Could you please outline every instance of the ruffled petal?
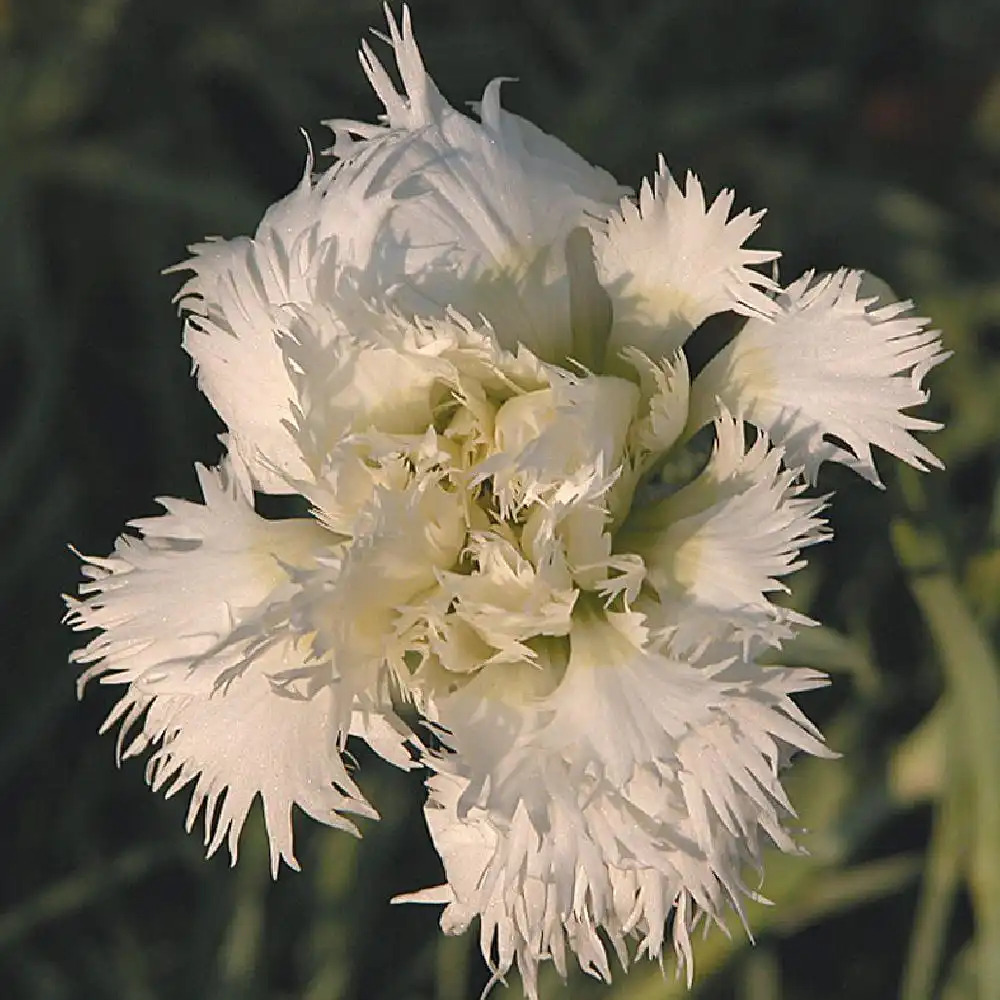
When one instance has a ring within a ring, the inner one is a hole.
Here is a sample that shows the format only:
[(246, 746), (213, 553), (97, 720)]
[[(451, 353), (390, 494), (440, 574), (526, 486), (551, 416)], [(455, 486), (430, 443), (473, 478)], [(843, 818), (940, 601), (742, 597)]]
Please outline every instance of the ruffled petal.
[(311, 159), (297, 189), (267, 210), (253, 238), (213, 239), (190, 247), (194, 257), (170, 270), (193, 272), (176, 297), (186, 315), (183, 345), (191, 357), (200, 387), (228, 427), (231, 447), (249, 468), (256, 486), (269, 492), (286, 493), (291, 490), (281, 472), (299, 476), (303, 471), (302, 460), (288, 433), (293, 393), (285, 359), (276, 338), (285, 328), (288, 306), (310, 301), (309, 277), (316, 252), (316, 193), (310, 180)]
[(495, 534), (483, 532), (472, 535), (467, 552), (474, 566), (472, 573), (440, 573), (441, 603), (451, 612), (437, 618), (430, 648), (448, 668), (461, 672), (476, 671), (493, 662), (516, 662), (534, 655), (525, 643), (535, 637), (564, 635), (569, 632), (572, 611), (577, 594), (568, 568), (555, 552), (536, 568), (510, 541)]
[(765, 430), (774, 442), (784, 447), (788, 464), (804, 467), (812, 482), (824, 460), (845, 463), (871, 482), (881, 486), (870, 448), (877, 446), (921, 470), (942, 465), (909, 431), (938, 429), (940, 424), (902, 412), (927, 401), (928, 393), (921, 385), (928, 372), (949, 356), (941, 348), (939, 331), (930, 330), (926, 319), (909, 315), (909, 301), (880, 305), (877, 298), (862, 296), (863, 272), (842, 270), (818, 279), (810, 271), (788, 288), (779, 300), (781, 312), (771, 320), (753, 319), (704, 369), (693, 384), (689, 430), (694, 430), (714, 417), (720, 403)]
[(205, 842), (209, 856), (226, 840), (233, 864), (237, 861), (239, 834), (255, 797), (261, 796), (274, 878), (282, 861), (297, 871), (299, 866), (294, 854), (291, 813), (295, 805), (315, 820), (359, 836), (356, 826), (344, 813), (378, 819), (347, 771), (341, 753), (346, 734), (337, 724), (339, 692), (327, 684), (311, 695), (295, 694), (277, 681), (285, 671), (302, 666), (303, 652), (294, 639), (285, 639), (262, 649), (232, 681), (201, 695), (160, 694), (158, 684), (134, 686), (125, 697), (131, 709), (147, 706), (142, 725), (143, 740), (157, 746), (148, 763), (147, 778), (154, 791), (164, 790), (168, 798), (190, 784), (192, 789), (186, 825), (190, 831), (202, 810), (204, 814)]
[(520, 343), (545, 360), (562, 360), (574, 353), (566, 243), (571, 233), (593, 218), (606, 215), (624, 191), (607, 173), (592, 166), (555, 139), (499, 107), (500, 80), (489, 85), (479, 106), (479, 122), (457, 112), (445, 101), (426, 72), (405, 8), (401, 25), (389, 15), (389, 37), (404, 90), (400, 94), (367, 43), (362, 48), (362, 64), (386, 110), (385, 127), (344, 120), (329, 121), (337, 139), (333, 152), (342, 160), (327, 176), (322, 231), (336, 235), (336, 248), (324, 262), (321, 289), (347, 282), (365, 299), (384, 302), (410, 316), (442, 315), (447, 309), (489, 320), (503, 346), (511, 350)]
[(748, 450), (745, 446), (744, 425), (724, 411), (715, 424), (717, 443), (709, 464), (693, 482), (668, 498), (636, 511), (625, 525), (617, 544), (641, 556), (661, 603), (656, 618), (672, 631), (675, 648), (691, 651), (708, 638), (746, 644), (778, 645), (793, 634), (793, 627), (811, 623), (807, 617), (768, 601), (766, 594), (786, 589), (779, 580), (805, 565), (800, 550), (830, 537), (819, 515), (825, 504), (824, 498), (807, 497), (799, 468), (782, 469), (784, 454), (781, 448), (771, 448), (762, 434)]
[(481, 949), (497, 981), (516, 963), (528, 998), (537, 999), (538, 964), (550, 960), (564, 977), (570, 952), (585, 971), (606, 981), (612, 978), (607, 943), (627, 966), (630, 939), (649, 957), (660, 961), (673, 913), (672, 942), (680, 963), (691, 976), (690, 930), (701, 913), (720, 922), (726, 909), (755, 894), (743, 885), (741, 872), (747, 864), (758, 865), (764, 844), (796, 850), (781, 821), (792, 811), (776, 776), (780, 760), (790, 747), (824, 755), (829, 753), (787, 696), (823, 681), (812, 671), (765, 670), (748, 663), (704, 665), (679, 660), (653, 646), (638, 614), (607, 615), (589, 606), (575, 615), (561, 678), (546, 690), (543, 676), (558, 663), (492, 666), (440, 704), (444, 740), (452, 752), (432, 757), (426, 820), (445, 867), (446, 885), (400, 899), (445, 904), (441, 927), (457, 934), (479, 919)]
[(412, 628), (415, 613), (434, 592), (441, 573), (455, 568), (465, 543), (468, 529), (462, 496), (454, 491), (438, 471), (409, 473), (405, 456), (391, 455), (375, 471), (377, 478), (368, 501), (358, 509), (350, 538), (335, 552), (294, 576), (299, 590), (284, 610), (297, 633), (311, 635), (314, 654), (330, 663), (341, 692), (360, 699), (366, 691), (381, 690), (389, 680), (385, 667), (403, 677), (405, 654), (415, 640)]
[(656, 360), (669, 356), (683, 345), (690, 333), (710, 315), (728, 310), (750, 316), (767, 316), (777, 310), (765, 291), (776, 287), (768, 277), (750, 268), (781, 256), (776, 252), (744, 249), (743, 244), (758, 227), (762, 214), (745, 210), (730, 220), (734, 194), (726, 189), (708, 206), (699, 179), (689, 173), (683, 193), (661, 159), (652, 184), (644, 180), (637, 202), (625, 198), (604, 225), (595, 225), (594, 246), (598, 275), (611, 297), (614, 318), (608, 350), (611, 355), (627, 347), (637, 348)]
[(642, 416), (631, 428), (630, 437), (633, 448), (638, 454), (645, 453), (652, 460), (666, 453), (679, 439), (687, 423), (690, 386), (689, 371), (685, 354), (680, 351), (655, 363), (638, 349), (628, 348), (623, 353), (625, 360), (634, 367), (640, 379), (644, 408)]
[(119, 756), (128, 757), (155, 746), (146, 775), (153, 786), (170, 794), (193, 782), (188, 827), (204, 808), (205, 838), (210, 854), (226, 839), (235, 862), (239, 833), (253, 799), (260, 794), (268, 827), (273, 869), (283, 859), (294, 868), (290, 815), (293, 804), (330, 826), (356, 831), (344, 814), (376, 815), (346, 772), (341, 756), (352, 706), (334, 705), (340, 695), (330, 684), (317, 683), (310, 689), (289, 687), (280, 680), (289, 669), (306, 669), (312, 657), (307, 636), (275, 627), (270, 609), (287, 597), (293, 573), (305, 571), (329, 545), (333, 536), (311, 520), (267, 521), (254, 513), (246, 472), (234, 461), (214, 470), (199, 468), (204, 504), (163, 498), (166, 515), (132, 522), (140, 537), (122, 535), (110, 557), (87, 559), (80, 599), (69, 599), (68, 621), (76, 631), (103, 630), (72, 658), (89, 666), (80, 679), (80, 691), (89, 679), (128, 687), (102, 728), (120, 723)]
[(496, 452), (476, 470), (479, 477), (491, 476), (502, 510), (515, 511), (541, 500), (548, 511), (556, 504), (567, 504), (595, 497), (606, 491), (618, 476), (630, 427), (635, 419), (640, 392), (633, 382), (611, 376), (574, 377), (563, 372), (553, 372), (551, 388), (517, 396), (506, 402), (497, 413), (495, 422)]

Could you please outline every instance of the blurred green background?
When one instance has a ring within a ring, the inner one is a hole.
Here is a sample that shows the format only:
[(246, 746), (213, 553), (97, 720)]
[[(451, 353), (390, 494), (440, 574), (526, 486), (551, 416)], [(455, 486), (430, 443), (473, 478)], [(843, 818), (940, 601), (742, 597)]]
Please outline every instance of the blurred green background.
[[(4, 686), (0, 698), (0, 996), (5, 1000), (472, 1000), (486, 981), (474, 938), (444, 939), (435, 908), (389, 907), (389, 896), (436, 882), (438, 865), (421, 828), (417, 785), (363, 758), (362, 783), (385, 818), (359, 842), (307, 822), (299, 825), (300, 873), (270, 881), (259, 822), (247, 825), (239, 868), (201, 859), (200, 839), (183, 835), (184, 795), (167, 803), (145, 789), (139, 762), (115, 771), (113, 739), (95, 734), (113, 694), (96, 686), (77, 704), (59, 593), (75, 589), (79, 571), (66, 543), (103, 555), (128, 518), (154, 513), (154, 495), (195, 496), (193, 462), (217, 459), (220, 425), (190, 379), (172, 298), (180, 279), (159, 274), (202, 235), (251, 233), (264, 208), (298, 181), (305, 151), (300, 125), (324, 148), (323, 117), (372, 118), (379, 110), (355, 59), (358, 39), (384, 17), (372, 0), (0, 0), (0, 532)], [(497, 74), (521, 79), (505, 87), (505, 103), (634, 185), (663, 151), (675, 172), (696, 169), (710, 191), (734, 185), (738, 205), (770, 208), (756, 245), (783, 249), (782, 276), (846, 264), (873, 270), (937, 321), (956, 357), (932, 374), (932, 414), (948, 423), (930, 442), (949, 469), (920, 479), (881, 456), (885, 494), (836, 469), (823, 474), (838, 540), (815, 551), (791, 598), (829, 627), (807, 634), (787, 658), (830, 670), (834, 684), (802, 702), (844, 756), (836, 762), (799, 761), (788, 777), (809, 858), (771, 857), (762, 890), (776, 905), (749, 907), (755, 948), (733, 918), (731, 939), (713, 929), (697, 947), (696, 997), (765, 1000), (1000, 998), (1000, 694), (995, 642), (1000, 624), (1000, 64), (1000, 4), (994, 0), (759, 0), (742, 4), (717, 0), (416, 0), (412, 11), (427, 63), (444, 92), (459, 108)], [(577, 975), (566, 988), (545, 978), (544, 997), (651, 1000), (682, 995), (685, 987), (646, 962), (608, 988)]]

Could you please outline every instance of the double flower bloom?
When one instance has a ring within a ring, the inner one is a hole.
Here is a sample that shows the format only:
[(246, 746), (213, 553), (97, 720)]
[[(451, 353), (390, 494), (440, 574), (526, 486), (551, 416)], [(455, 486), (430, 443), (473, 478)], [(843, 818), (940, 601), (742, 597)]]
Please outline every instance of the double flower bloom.
[[(386, 111), (382, 125), (334, 121), (336, 163), (267, 210), (255, 237), (195, 245), (180, 299), (199, 383), (227, 425), (226, 456), (216, 469), (199, 469), (204, 501), (161, 500), (166, 514), (136, 521), (107, 558), (87, 558), (80, 599), (69, 602), (72, 627), (100, 632), (75, 655), (84, 676), (126, 688), (104, 727), (120, 724), (120, 756), (150, 750), (148, 781), (169, 794), (190, 785), (189, 827), (203, 813), (209, 853), (226, 841), (232, 854), (254, 797), (262, 798), (275, 873), (282, 859), (294, 868), (291, 807), (342, 830), (375, 815), (341, 757), (353, 736), (395, 765), (427, 774), (426, 825), (445, 866), (445, 884), (404, 898), (444, 904), (443, 929), (459, 933), (478, 918), (483, 953), (499, 979), (516, 961), (528, 996), (537, 997), (537, 964), (550, 958), (564, 976), (570, 952), (588, 972), (610, 978), (606, 943), (627, 963), (630, 946), (659, 959), (667, 936), (690, 976), (690, 927), (702, 914), (715, 921), (751, 893), (740, 877), (768, 845), (796, 849), (783, 823), (792, 813), (777, 776), (794, 752), (829, 753), (789, 696), (824, 683), (819, 672), (756, 663), (810, 620), (769, 601), (807, 546), (828, 538), (821, 499), (807, 493), (822, 461), (841, 461), (876, 483), (872, 444), (919, 468), (939, 463), (909, 432), (937, 426), (902, 412), (926, 400), (922, 377), (945, 357), (926, 321), (862, 293), (862, 274), (806, 275), (785, 289), (756, 269), (779, 255), (743, 248), (761, 215), (731, 215), (731, 191), (708, 205), (695, 177), (678, 188), (663, 164), (634, 200), (610, 177), (499, 104), (499, 80), (487, 86), (475, 121), (449, 107), (426, 74), (405, 12), (388, 26), (404, 94), (364, 44), (361, 62)], [(736, 336), (692, 381), (683, 346), (706, 317), (727, 310), (747, 318)], [(311, 517), (267, 520), (254, 510), (254, 491), (306, 497)], [(714, 432), (712, 456), (696, 467), (697, 442)], [(397, 713), (415, 707), (422, 723), (414, 730)]]

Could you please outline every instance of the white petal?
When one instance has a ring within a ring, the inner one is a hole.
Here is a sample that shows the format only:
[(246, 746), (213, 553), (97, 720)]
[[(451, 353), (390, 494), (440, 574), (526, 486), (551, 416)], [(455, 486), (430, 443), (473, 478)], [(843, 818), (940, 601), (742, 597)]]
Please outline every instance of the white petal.
[[(276, 878), (280, 860), (298, 870), (293, 848), (291, 813), (294, 804), (316, 820), (357, 835), (357, 828), (343, 813), (378, 818), (347, 773), (341, 754), (344, 735), (335, 722), (340, 709), (332, 703), (340, 696), (329, 684), (310, 696), (296, 696), (273, 682), (284, 671), (302, 665), (303, 653), (292, 640), (266, 648), (236, 679), (206, 696), (153, 695), (142, 728), (147, 740), (162, 744), (151, 756), (146, 774), (154, 790), (165, 789), (168, 797), (194, 782), (186, 827), (190, 828), (204, 809), (205, 841), (210, 855), (226, 840), (234, 865), (237, 857), (238, 836), (255, 797), (261, 796), (269, 839), (272, 873)], [(126, 697), (136, 703), (141, 694), (133, 688)]]
[(357, 511), (349, 537), (331, 558), (295, 576), (300, 591), (289, 604), (288, 613), (298, 631), (313, 635), (313, 652), (331, 661), (339, 688), (355, 697), (385, 682), (383, 664), (400, 669), (412, 641), (407, 629), (437, 585), (440, 572), (454, 569), (466, 542), (467, 530), (463, 495), (453, 490), (439, 472), (410, 476), (404, 458), (386, 461), (386, 482), (376, 484), (369, 501)]
[(615, 353), (626, 347), (636, 347), (657, 361), (680, 348), (694, 328), (713, 313), (730, 310), (751, 316), (771, 314), (776, 307), (760, 289), (772, 289), (773, 282), (750, 267), (776, 259), (778, 252), (747, 250), (742, 245), (757, 228), (762, 214), (745, 211), (729, 220), (734, 195), (726, 189), (707, 207), (699, 180), (689, 173), (683, 193), (661, 160), (652, 185), (644, 180), (637, 203), (626, 199), (604, 225), (596, 225), (594, 243), (598, 275), (611, 297), (615, 316), (608, 351)]
[(634, 601), (645, 578), (645, 568), (640, 557), (631, 552), (613, 551), (614, 541), (610, 514), (600, 502), (593, 501), (574, 504), (566, 511), (558, 511), (555, 525), (551, 512), (542, 506), (527, 519), (522, 536), (522, 545), (536, 560), (555, 548), (561, 552), (577, 586), (583, 590), (597, 592), (608, 604), (621, 594), (627, 604)]
[(425, 465), (438, 461), (468, 469), (493, 448), (496, 411), (507, 399), (549, 384), (549, 370), (523, 347), (515, 353), (502, 350), (489, 326), (475, 325), (453, 312), (441, 319), (410, 319), (368, 305), (353, 318), (360, 321), (348, 330), (336, 311), (319, 305), (299, 312), (280, 341), (287, 358), (296, 397), (291, 432), (310, 474), (306, 478), (289, 477), (289, 481), (322, 509), (324, 521), (340, 533), (352, 534), (351, 521), (370, 496), (376, 479), (372, 465), (382, 456), (405, 454)]
[(268, 492), (290, 493), (287, 483), (277, 470), (300, 476), (305, 468), (285, 426), (291, 418), (292, 385), (276, 337), (285, 327), (287, 305), (310, 301), (308, 278), (315, 250), (316, 196), (309, 178), (310, 161), (299, 187), (267, 210), (253, 239), (211, 240), (190, 247), (194, 257), (170, 270), (189, 270), (194, 272), (176, 296), (186, 314), (184, 346), (192, 358), (200, 387), (229, 428), (231, 446), (248, 466), (257, 485)]
[(645, 414), (631, 427), (630, 436), (635, 451), (648, 453), (651, 458), (656, 458), (668, 451), (680, 437), (688, 418), (690, 382), (686, 357), (681, 350), (656, 364), (638, 349), (627, 348), (623, 353), (626, 359), (636, 370), (640, 378)]
[(368, 343), (348, 331), (335, 311), (319, 306), (299, 312), (280, 342), (289, 364), (294, 390), (292, 434), (314, 478), (322, 471), (330, 454), (349, 436), (376, 431), (388, 435), (422, 435), (434, 422), (435, 411), (444, 396), (447, 381), (454, 378), (454, 367), (440, 358), (446, 338), (419, 343), (412, 337), (403, 339), (417, 328), (395, 316), (368, 314), (369, 327), (377, 329), (381, 342)]
[[(551, 558), (536, 567), (521, 555), (514, 544), (494, 533), (479, 533), (471, 538), (465, 556), (474, 566), (472, 573), (439, 573), (443, 604), (447, 602), (449, 613), (440, 620), (441, 639), (430, 646), (450, 668), (466, 671), (481, 669), (486, 663), (532, 658), (532, 653), (524, 641), (541, 636), (567, 635), (576, 595), (568, 569), (561, 560)], [(455, 627), (472, 630), (481, 641), (483, 656), (461, 663), (461, 658), (451, 655), (450, 645)]]
[[(205, 502), (201, 504), (172, 498), (159, 499), (167, 514), (129, 522), (142, 536), (122, 535), (109, 558), (88, 558), (84, 571), (89, 580), (81, 585), (82, 601), (73, 601), (69, 620), (77, 630), (99, 628), (104, 631), (73, 657), (76, 662), (97, 663), (84, 677), (121, 673), (129, 682), (176, 663), (190, 663), (213, 648), (288, 579), (284, 566), (307, 563), (330, 537), (314, 522), (305, 520), (269, 521), (257, 516), (252, 507), (250, 487), (237, 463), (228, 463), (215, 470), (197, 467)], [(209, 678), (208, 689), (217, 675), (211, 668), (196, 675)], [(219, 651), (222, 661), (236, 653)]]
[(621, 465), (630, 426), (635, 418), (640, 392), (633, 382), (611, 376), (573, 376), (554, 370), (551, 388), (515, 397), (504, 404), (497, 414), (495, 426), (497, 452), (477, 470), (481, 478), (492, 475), (502, 508), (513, 510), (537, 501), (569, 503), (598, 495), (612, 486)]
[(774, 645), (791, 636), (790, 625), (809, 623), (809, 619), (771, 603), (765, 595), (784, 588), (779, 580), (802, 566), (800, 549), (828, 538), (824, 521), (817, 516), (825, 505), (824, 500), (802, 496), (804, 485), (797, 469), (782, 470), (783, 449), (770, 449), (763, 435), (746, 451), (743, 424), (724, 412), (716, 422), (717, 444), (711, 460), (701, 475), (677, 493), (635, 514), (620, 535), (620, 544), (644, 558), (649, 579), (664, 606), (663, 619), (675, 629), (676, 649), (693, 649), (706, 638), (728, 638), (737, 643), (757, 640)]
[(319, 683), (307, 694), (280, 684), (281, 673), (304, 667), (309, 657), (308, 637), (270, 626), (268, 608), (289, 590), (289, 574), (312, 564), (333, 537), (312, 520), (266, 521), (253, 512), (246, 475), (230, 464), (213, 471), (199, 469), (205, 504), (164, 498), (165, 515), (133, 522), (142, 537), (121, 536), (111, 557), (88, 559), (80, 600), (70, 600), (69, 622), (75, 630), (102, 629), (72, 660), (91, 665), (81, 677), (80, 688), (91, 678), (128, 687), (103, 727), (120, 722), (119, 755), (130, 756), (158, 743), (147, 772), (152, 785), (172, 793), (194, 781), (188, 824), (204, 807), (206, 839), (210, 854), (227, 838), (234, 861), (239, 833), (254, 797), (262, 796), (274, 868), (281, 858), (295, 868), (290, 819), (293, 804), (330, 826), (355, 830), (342, 813), (375, 815), (346, 772), (340, 755), (352, 706), (337, 705), (337, 689)]
[(400, 26), (389, 16), (390, 37), (404, 90), (400, 95), (368, 45), (362, 47), (362, 63), (387, 112), (385, 128), (348, 121), (329, 122), (338, 137), (334, 152), (343, 159), (328, 176), (322, 231), (336, 236), (336, 247), (323, 267), (332, 285), (346, 277), (365, 298), (387, 302), (409, 315), (441, 315), (449, 306), (470, 317), (486, 316), (508, 350), (521, 343), (546, 360), (561, 360), (571, 353), (572, 335), (565, 243), (571, 232), (593, 217), (607, 214), (623, 191), (608, 174), (586, 163), (561, 143), (499, 108), (499, 80), (486, 88), (477, 122), (455, 111), (442, 97), (426, 72), (406, 13)]
[[(874, 298), (858, 298), (863, 272), (841, 271), (816, 280), (810, 271), (787, 289), (780, 300), (781, 312), (772, 320), (751, 319), (735, 339), (706, 366), (693, 385), (689, 431), (713, 418), (720, 403), (764, 429), (775, 442), (784, 446), (789, 464), (803, 466), (813, 482), (822, 461), (844, 462), (874, 484), (880, 484), (870, 450), (874, 444), (919, 469), (942, 466), (938, 459), (908, 432), (915, 430), (935, 430), (941, 425), (902, 412), (927, 401), (928, 393), (921, 385), (928, 371), (949, 356), (941, 350), (938, 331), (927, 329), (927, 320), (909, 315), (910, 302), (879, 306)], [(833, 435), (847, 446), (849, 452), (830, 439)]]
[(446, 886), (401, 898), (445, 904), (441, 927), (456, 934), (479, 918), (481, 948), (499, 980), (516, 962), (528, 998), (537, 998), (538, 964), (549, 959), (565, 977), (567, 952), (573, 953), (584, 970), (607, 981), (611, 976), (605, 941), (627, 962), (627, 939), (639, 939), (639, 950), (660, 961), (672, 910), (673, 944), (681, 965), (691, 972), (690, 929), (702, 913), (719, 922), (727, 906), (755, 894), (741, 883), (746, 864), (758, 865), (765, 843), (796, 850), (781, 821), (791, 810), (777, 777), (778, 760), (792, 747), (829, 754), (787, 695), (814, 687), (822, 678), (810, 671), (765, 670), (748, 663), (704, 667), (671, 659), (646, 646), (648, 637), (637, 615), (605, 616), (591, 608), (575, 617), (564, 677), (548, 694), (538, 678), (545, 663), (518, 670), (507, 664), (491, 666), (438, 705), (451, 753), (434, 758), (426, 820), (445, 867)]
[(641, 616), (634, 613), (594, 613), (585, 609), (575, 618), (570, 635), (570, 655), (564, 678), (544, 706), (553, 716), (536, 739), (547, 747), (556, 746), (571, 749), (576, 768), (603, 776), (613, 785), (624, 785), (639, 767), (657, 759), (667, 759), (687, 730), (706, 721), (719, 698), (716, 692), (693, 667), (645, 649), (649, 638)]

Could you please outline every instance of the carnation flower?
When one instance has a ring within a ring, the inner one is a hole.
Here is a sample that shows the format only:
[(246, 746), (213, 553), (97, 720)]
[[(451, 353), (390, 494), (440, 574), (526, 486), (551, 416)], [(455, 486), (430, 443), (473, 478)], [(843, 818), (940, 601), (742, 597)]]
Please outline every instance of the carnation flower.
[[(758, 663), (811, 620), (772, 601), (809, 546), (829, 538), (822, 498), (809, 492), (822, 462), (844, 462), (874, 482), (873, 444), (920, 469), (939, 463), (910, 433), (937, 426), (904, 412), (926, 400), (923, 376), (945, 356), (926, 320), (862, 294), (861, 274), (807, 275), (783, 289), (759, 268), (779, 254), (745, 247), (762, 213), (734, 212), (732, 191), (708, 201), (696, 177), (677, 185), (662, 162), (636, 198), (554, 138), (500, 107), (500, 81), (489, 84), (474, 119), (451, 108), (426, 73), (405, 11), (388, 29), (402, 90), (366, 43), (360, 61), (386, 111), (379, 125), (334, 120), (334, 166), (314, 176), (311, 158), (298, 188), (267, 211), (254, 237), (195, 244), (179, 297), (198, 383), (229, 427), (218, 468), (200, 470), (202, 501), (160, 500), (166, 513), (133, 522), (107, 558), (91, 557), (67, 618), (74, 629), (98, 632), (75, 656), (83, 676), (125, 689), (104, 728), (120, 725), (119, 757), (150, 751), (147, 780), (168, 795), (190, 787), (189, 828), (201, 815), (209, 854), (226, 841), (235, 863), (239, 832), (255, 797), (262, 798), (275, 874), (282, 859), (294, 868), (291, 809), (356, 833), (355, 819), (376, 817), (343, 759), (350, 738), (362, 739), (391, 764), (427, 775), (426, 825), (444, 864), (444, 883), (400, 898), (443, 905), (442, 928), (456, 934), (478, 922), (483, 955), (498, 980), (517, 964), (527, 996), (536, 999), (538, 964), (550, 960), (564, 977), (573, 958), (590, 974), (611, 979), (608, 944), (622, 966), (641, 953), (659, 961), (668, 942), (690, 980), (692, 926), (739, 910), (766, 845), (796, 851), (780, 771), (795, 753), (830, 754), (791, 696), (825, 683), (821, 673)], [(692, 330), (719, 311), (744, 316), (743, 329), (692, 381), (684, 351)], [(268, 520), (255, 509), (255, 493), (293, 493), (308, 500), (309, 516)]]

